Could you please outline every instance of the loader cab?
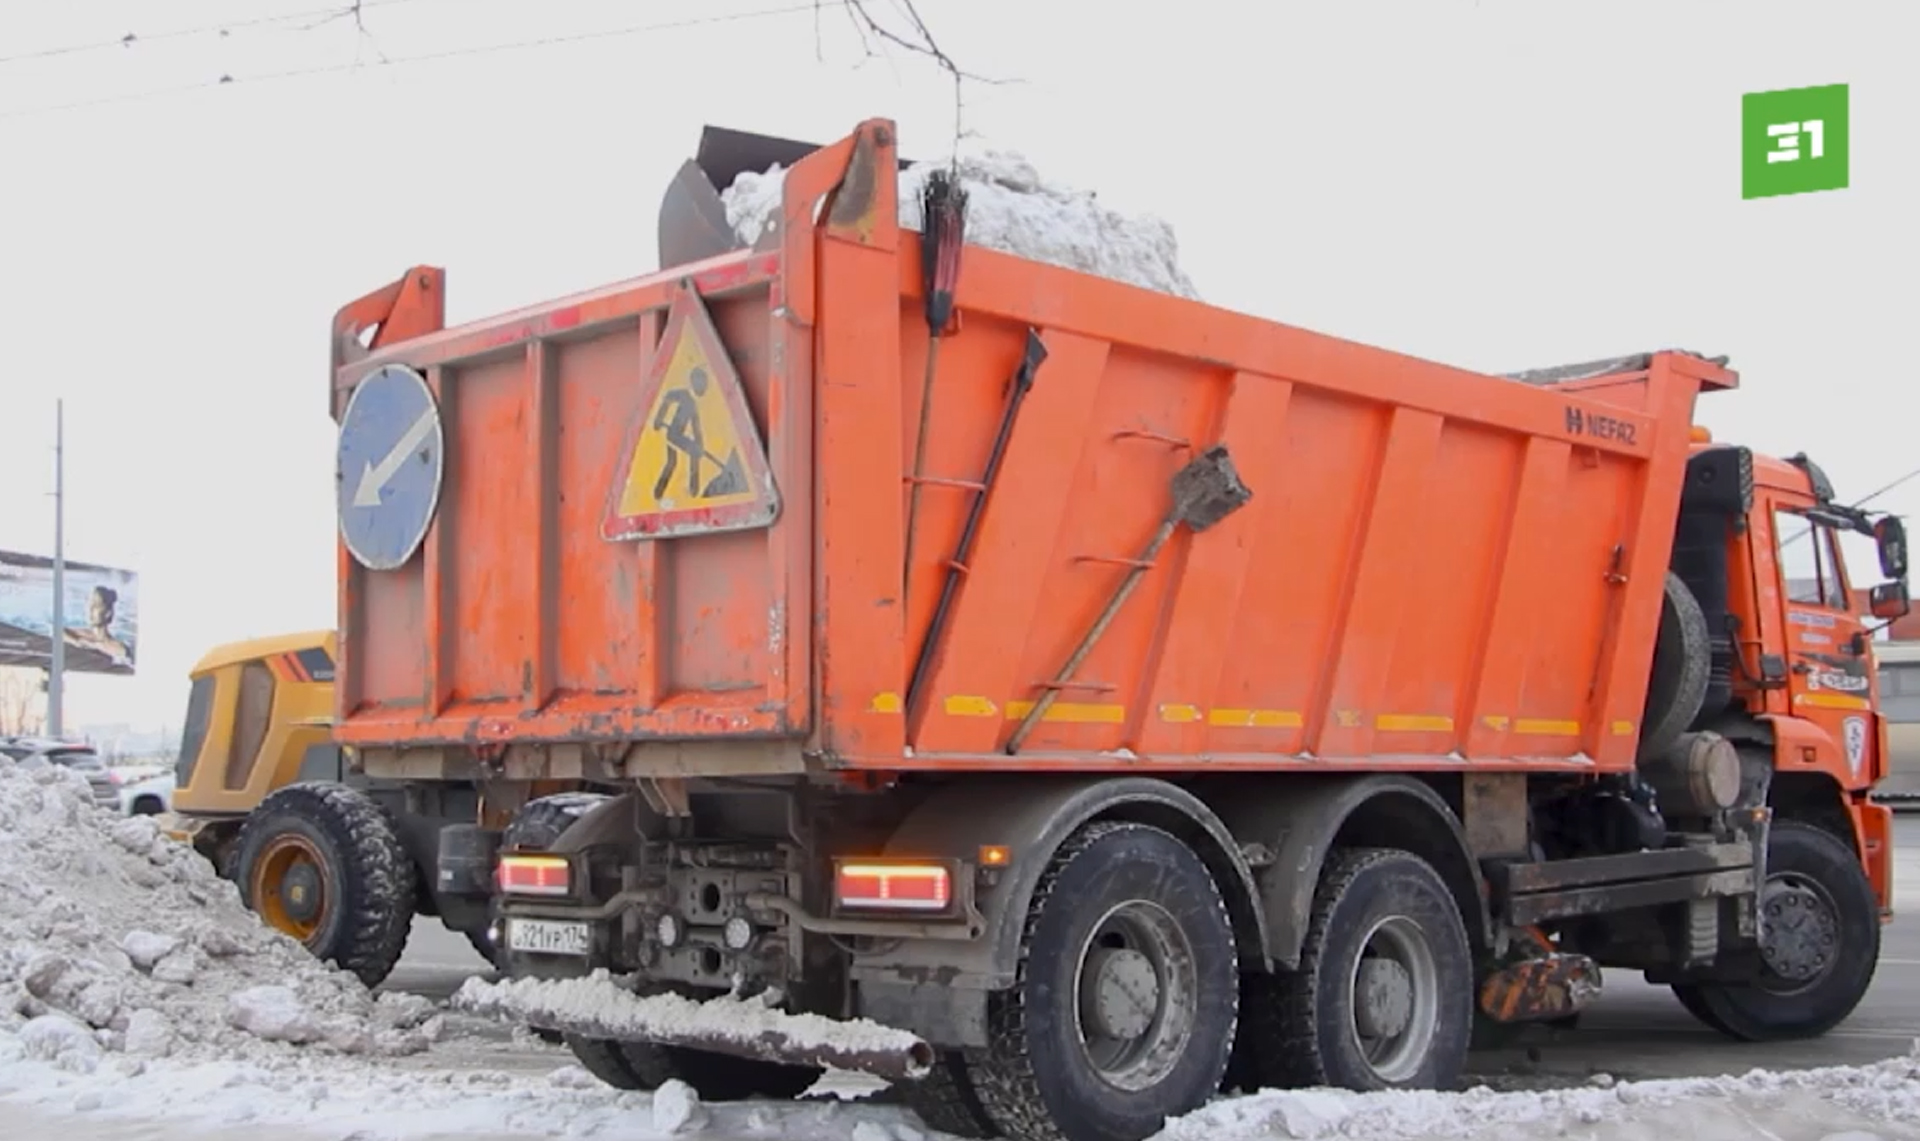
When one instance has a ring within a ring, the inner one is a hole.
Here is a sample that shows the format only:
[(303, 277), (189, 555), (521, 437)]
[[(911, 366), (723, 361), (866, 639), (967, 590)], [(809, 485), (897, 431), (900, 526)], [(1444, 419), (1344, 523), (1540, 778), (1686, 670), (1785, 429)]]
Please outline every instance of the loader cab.
[(326, 630), (257, 639), (214, 647), (191, 669), (188, 702), (176, 772), (175, 813), (209, 816), (243, 816), (274, 789), (298, 779), (339, 779), (339, 751), (330, 738), (336, 635)]

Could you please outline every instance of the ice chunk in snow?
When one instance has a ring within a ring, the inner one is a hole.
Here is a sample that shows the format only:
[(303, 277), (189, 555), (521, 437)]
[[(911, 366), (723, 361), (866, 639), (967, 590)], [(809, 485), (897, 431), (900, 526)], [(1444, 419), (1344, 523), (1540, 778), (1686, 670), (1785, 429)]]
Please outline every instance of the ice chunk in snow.
[(132, 1011), (128, 1018), (128, 1024), (124, 1034), (124, 1049), (129, 1054), (158, 1057), (166, 1055), (172, 1050), (176, 1036), (173, 1028), (164, 1016), (150, 1008)]
[[(1179, 265), (1176, 236), (1170, 224), (1154, 216), (1127, 216), (1099, 204), (1093, 194), (1048, 182), (1023, 155), (1012, 152), (988, 150), (956, 161), (960, 182), (968, 195), (965, 235), (967, 243), (1188, 298), (1199, 295)], [(778, 213), (785, 170), (777, 165), (764, 172), (743, 171), (721, 194), (726, 216), (738, 239), (749, 246), (755, 243)], [(900, 225), (905, 229), (921, 230), (921, 197), (931, 172), (948, 167), (947, 163), (917, 163), (899, 174)]]
[(670, 1135), (695, 1130), (705, 1123), (707, 1116), (696, 1091), (680, 1079), (670, 1079), (658, 1088), (652, 1095), (652, 1110), (653, 1126), (657, 1132)]
[(86, 1073), (92, 1072), (98, 1064), (102, 1048), (90, 1029), (80, 1023), (59, 1015), (45, 1015), (29, 1021), (17, 1034), (27, 1057), (53, 1062), (59, 1068)]
[(150, 972), (159, 961), (174, 951), (180, 941), (172, 937), (143, 930), (129, 931), (122, 942), (121, 947), (138, 969)]
[(299, 1043), (312, 1042), (322, 1035), (312, 1014), (291, 990), (282, 986), (269, 985), (254, 987), (230, 995), (227, 1014), (230, 1025), (266, 1040)]

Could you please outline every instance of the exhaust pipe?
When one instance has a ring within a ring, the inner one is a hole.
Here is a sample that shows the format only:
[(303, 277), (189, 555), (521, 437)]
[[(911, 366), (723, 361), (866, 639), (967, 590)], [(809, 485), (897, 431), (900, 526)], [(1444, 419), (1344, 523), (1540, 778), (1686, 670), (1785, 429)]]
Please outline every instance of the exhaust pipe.
[(847, 1021), (781, 1011), (759, 998), (718, 997), (701, 1003), (670, 992), (642, 997), (620, 986), (603, 969), (586, 978), (562, 979), (519, 978), (492, 983), (470, 978), (452, 998), (453, 1007), (476, 1015), (520, 1020), (535, 1028), (591, 1039), (653, 1043), (792, 1065), (827, 1067), (894, 1080), (917, 1080), (929, 1074), (935, 1056), (931, 1045), (916, 1035), (863, 1020)]
[[(657, 246), (662, 270), (746, 248), (727, 221), (720, 193), (746, 171), (763, 172), (775, 165), (787, 168), (821, 148), (816, 144), (712, 126), (704, 127), (696, 156), (683, 164), (667, 187), (659, 212)], [(771, 228), (761, 235), (761, 246), (770, 246), (775, 234)], [(911, 164), (903, 158), (899, 161), (902, 170)]]

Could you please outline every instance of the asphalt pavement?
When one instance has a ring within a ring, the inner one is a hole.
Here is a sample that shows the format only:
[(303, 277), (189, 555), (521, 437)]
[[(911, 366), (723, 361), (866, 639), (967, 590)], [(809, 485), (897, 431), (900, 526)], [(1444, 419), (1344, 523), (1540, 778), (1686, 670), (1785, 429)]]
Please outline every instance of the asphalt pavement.
[[(1761, 1044), (1734, 1043), (1694, 1021), (1664, 987), (1649, 986), (1634, 973), (1608, 973), (1602, 998), (1584, 1014), (1577, 1029), (1560, 1033), (1534, 1027), (1516, 1047), (1475, 1055), (1472, 1067), (1474, 1078), (1502, 1088), (1567, 1085), (1603, 1072), (1621, 1080), (1735, 1074), (1758, 1068), (1773, 1070), (1871, 1062), (1906, 1053), (1920, 1037), (1920, 813), (1903, 813), (1896, 817), (1895, 919), (1883, 929), (1883, 951), (1871, 991), (1852, 1017), (1825, 1037), (1807, 1041)], [(434, 919), (416, 921), (406, 954), (385, 986), (438, 998), (449, 997), (466, 978), (489, 969), (461, 936), (447, 931)], [(515, 1045), (502, 1029), (485, 1054), (491, 1067), (531, 1070), (549, 1069), (570, 1060), (564, 1051), (525, 1039)]]

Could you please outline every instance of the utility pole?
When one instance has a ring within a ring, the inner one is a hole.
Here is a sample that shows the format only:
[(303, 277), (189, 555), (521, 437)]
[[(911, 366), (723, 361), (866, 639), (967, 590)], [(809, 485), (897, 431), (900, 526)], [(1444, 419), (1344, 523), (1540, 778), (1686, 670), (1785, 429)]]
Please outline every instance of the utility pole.
[(60, 739), (63, 735), (63, 697), (65, 664), (64, 625), (65, 577), (64, 544), (64, 400), (56, 398), (55, 486), (54, 493), (54, 543), (52, 581), (53, 611), (50, 632), (50, 658), (47, 699), (47, 730), (50, 737)]

